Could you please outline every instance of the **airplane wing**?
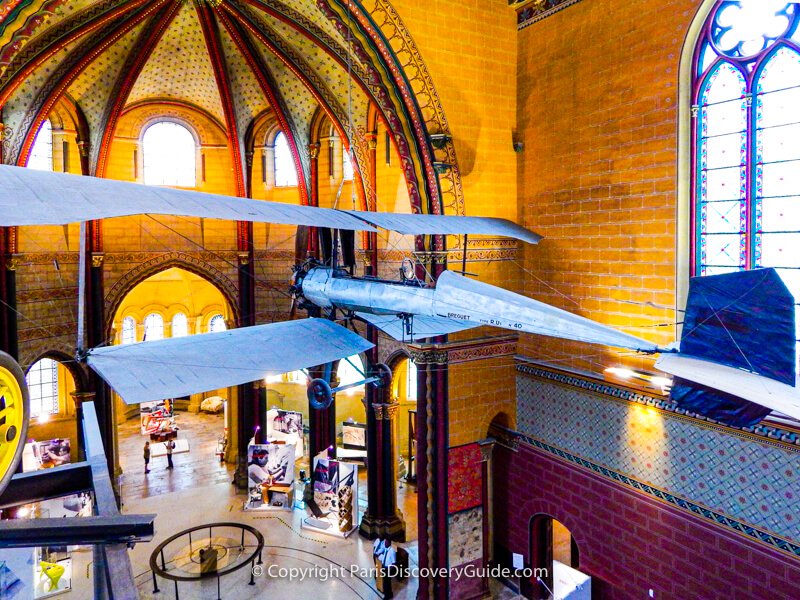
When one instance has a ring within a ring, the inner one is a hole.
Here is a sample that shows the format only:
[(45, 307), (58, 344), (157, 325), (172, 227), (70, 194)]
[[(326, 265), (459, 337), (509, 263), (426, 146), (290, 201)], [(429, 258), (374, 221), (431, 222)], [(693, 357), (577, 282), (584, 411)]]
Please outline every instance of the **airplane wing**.
[(361, 220), (342, 211), (274, 202), (232, 197), (188, 190), (144, 185), (107, 179), (41, 171), (26, 168), (0, 165), (0, 226), (29, 225), (60, 225), (97, 219), (144, 214), (203, 217), (221, 219), (374, 231), (373, 227)]
[(179, 397), (259, 380), (267, 376), (305, 368), (344, 358), (370, 349), (374, 345), (355, 333), (328, 320), (311, 318), (229, 330), (228, 331), (94, 349), (89, 352), (88, 364), (129, 404)]
[(378, 213), (337, 210), (242, 198), (172, 188), (144, 185), (107, 179), (41, 171), (0, 164), (0, 226), (57, 225), (107, 218), (146, 214), (172, 215), (319, 227), (348, 230), (376, 231), (374, 224), (404, 234), (482, 234), (512, 237), (530, 243), (537, 243), (542, 237), (510, 221), (496, 218)]
[(652, 353), (660, 350), (656, 344), (619, 331), (591, 320), (492, 285), (468, 279), (451, 271), (446, 271), (439, 277), (435, 288), (433, 305), (437, 315), (444, 318), (473, 322), (477, 325), (484, 324), (520, 332), (532, 333)]
[(785, 383), (744, 370), (676, 353), (665, 353), (660, 356), (655, 365), (657, 369), (694, 383), (699, 384), (766, 407), (800, 420), (800, 390)]
[(470, 234), (491, 235), (514, 238), (532, 244), (538, 243), (543, 237), (511, 221), (505, 219), (485, 217), (386, 213), (376, 212), (354, 211), (345, 211), (373, 225), (403, 234), (437, 234), (460, 235)]
[(399, 341), (414, 342), (424, 339), (471, 329), (479, 326), (479, 324), (470, 322), (424, 315), (413, 315), (411, 322), (411, 334), (406, 333), (403, 320), (395, 315), (378, 315), (362, 312), (355, 312), (357, 316), (380, 329), (390, 336)]

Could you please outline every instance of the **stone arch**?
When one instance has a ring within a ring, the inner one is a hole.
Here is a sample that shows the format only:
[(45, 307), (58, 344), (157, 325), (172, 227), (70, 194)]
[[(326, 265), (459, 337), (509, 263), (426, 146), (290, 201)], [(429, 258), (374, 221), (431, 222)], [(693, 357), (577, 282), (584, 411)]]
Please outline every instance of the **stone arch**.
[(38, 354), (31, 360), (24, 365), (23, 369), (26, 375), (31, 367), (39, 361), (45, 358), (51, 359), (59, 363), (66, 368), (72, 377), (75, 384), (75, 391), (79, 393), (89, 391), (87, 370), (82, 363), (78, 363), (72, 356), (60, 350), (48, 350)]
[(240, 316), (238, 312), (238, 288), (230, 278), (217, 268), (193, 256), (179, 252), (170, 252), (147, 261), (130, 270), (118, 280), (107, 294), (105, 299), (106, 331), (107, 338), (112, 337), (113, 318), (123, 300), (131, 290), (146, 279), (170, 268), (179, 268), (190, 272), (201, 277), (219, 289), (227, 301), (232, 313), (234, 322), (238, 325), (240, 321)]

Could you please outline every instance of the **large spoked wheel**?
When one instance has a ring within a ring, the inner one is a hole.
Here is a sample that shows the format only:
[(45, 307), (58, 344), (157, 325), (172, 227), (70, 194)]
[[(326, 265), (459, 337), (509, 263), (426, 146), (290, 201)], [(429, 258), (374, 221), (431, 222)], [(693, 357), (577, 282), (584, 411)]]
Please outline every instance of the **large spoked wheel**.
[(22, 370), (13, 358), (6, 353), (0, 352), (0, 496), (2, 494), (16, 470), (21, 459), (27, 432), (29, 416), (29, 398), (27, 388)]

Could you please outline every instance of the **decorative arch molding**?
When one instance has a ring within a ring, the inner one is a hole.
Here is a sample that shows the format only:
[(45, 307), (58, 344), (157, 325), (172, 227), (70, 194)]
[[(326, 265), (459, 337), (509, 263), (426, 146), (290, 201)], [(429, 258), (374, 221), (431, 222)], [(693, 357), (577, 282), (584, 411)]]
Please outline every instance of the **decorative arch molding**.
[(227, 301), (229, 309), (235, 323), (239, 324), (238, 303), (238, 288), (228, 276), (215, 267), (200, 259), (181, 252), (171, 252), (153, 258), (140, 264), (129, 271), (118, 280), (106, 295), (105, 302), (105, 310), (106, 320), (105, 329), (107, 338), (111, 338), (114, 316), (125, 298), (137, 285), (154, 275), (170, 268), (179, 268), (190, 272), (201, 277), (219, 289)]
[(26, 375), (31, 367), (40, 360), (47, 358), (54, 360), (66, 368), (72, 377), (75, 384), (75, 392), (81, 393), (89, 390), (88, 379), (88, 373), (83, 363), (79, 363), (71, 356), (65, 352), (58, 350), (47, 350), (38, 354), (31, 360), (24, 365), (23, 369)]
[[(691, 255), (691, 209), (692, 137), (692, 74), (695, 50), (703, 30), (703, 26), (718, 0), (702, 0), (687, 32), (681, 54), (679, 71), (678, 102), (678, 151), (677, 188), (676, 258), (676, 306), (685, 306), (689, 287)], [(679, 334), (681, 326), (678, 324)]]
[(120, 119), (124, 124), (117, 128), (116, 135), (140, 139), (144, 129), (155, 122), (172, 120), (189, 128), (196, 137), (199, 145), (211, 145), (226, 146), (228, 142), (226, 129), (215, 117), (196, 105), (168, 99), (150, 99), (127, 106), (123, 111)]

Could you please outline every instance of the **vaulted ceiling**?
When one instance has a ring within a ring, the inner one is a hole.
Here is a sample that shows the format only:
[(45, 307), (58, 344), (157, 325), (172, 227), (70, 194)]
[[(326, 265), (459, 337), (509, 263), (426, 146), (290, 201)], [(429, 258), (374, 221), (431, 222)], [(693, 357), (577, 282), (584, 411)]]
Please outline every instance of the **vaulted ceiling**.
[[(89, 174), (105, 175), (108, 150), (120, 117), (128, 107), (146, 102), (176, 102), (191, 105), (219, 123), (226, 133), (239, 177), (239, 194), (245, 194), (246, 153), (253, 148), (248, 135), (257, 117), (269, 111), (289, 137), (302, 182), (308, 183), (310, 168), (309, 145), (313, 116), (321, 109), (352, 148), (360, 171), (364, 174), (369, 150), (366, 134), (371, 115), (380, 115), (394, 137), (414, 205), (424, 212), (436, 210), (438, 191), (427, 127), (400, 66), (386, 39), (371, 26), (362, 6), (347, 5), (340, 1), (282, 0), (20, 0), (0, 23), (0, 104), (3, 128), (3, 163), (25, 164), (38, 128), (59, 101), (66, 98), (85, 115)], [(371, 192), (366, 178), (362, 178), (368, 200)]]

